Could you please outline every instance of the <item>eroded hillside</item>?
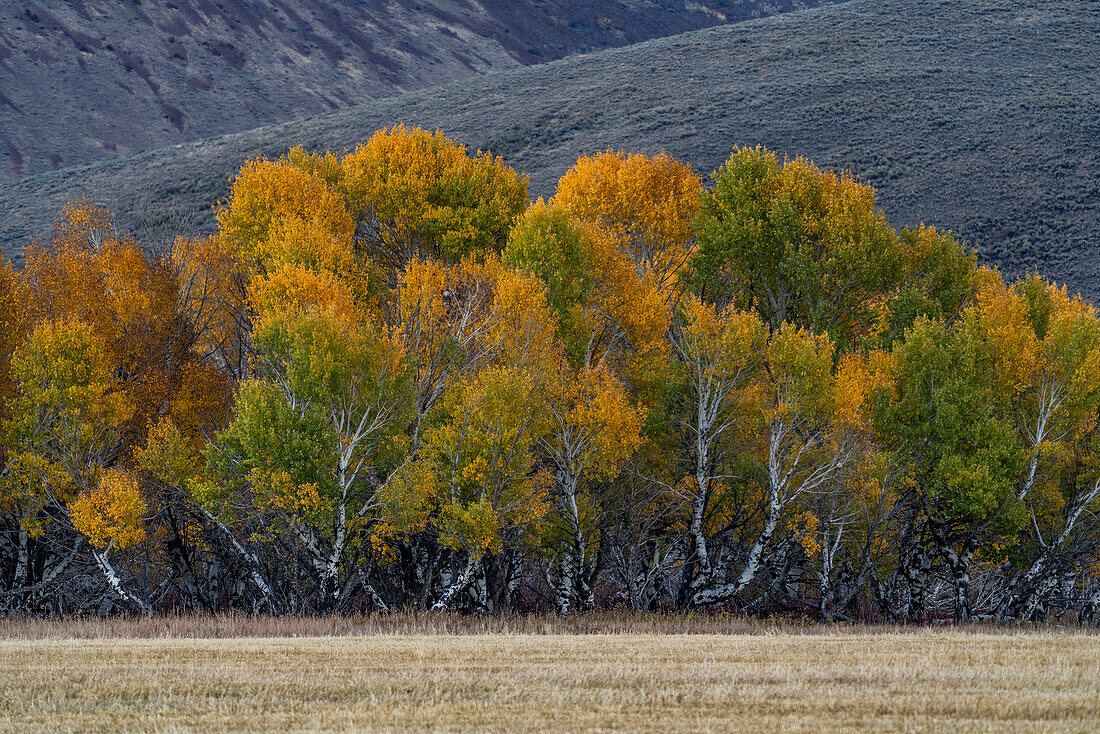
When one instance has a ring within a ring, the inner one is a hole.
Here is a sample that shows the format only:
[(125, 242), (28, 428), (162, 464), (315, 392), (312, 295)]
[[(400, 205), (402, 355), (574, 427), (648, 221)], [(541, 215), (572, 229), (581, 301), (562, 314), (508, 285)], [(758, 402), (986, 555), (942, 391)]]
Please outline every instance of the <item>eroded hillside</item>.
[(698, 2), (647, 0), (580, 2), (573, 0), (428, 0), (416, 3), (297, 0), (176, 0), (167, 4), (122, 0), (41, 1), (5, 3), (0, 12), (0, 181), (101, 159), (295, 119), (449, 81), (796, 8), (822, 4), (823, 0), (705, 0)]

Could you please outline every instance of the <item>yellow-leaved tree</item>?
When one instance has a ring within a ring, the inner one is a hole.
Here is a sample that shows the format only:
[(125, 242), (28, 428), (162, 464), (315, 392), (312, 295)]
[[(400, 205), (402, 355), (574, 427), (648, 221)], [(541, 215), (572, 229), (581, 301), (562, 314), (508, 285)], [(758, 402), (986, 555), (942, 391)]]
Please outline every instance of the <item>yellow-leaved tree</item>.
[(485, 557), (494, 556), (511, 566), (495, 589), (488, 588), (489, 574), (474, 596), (475, 608), (492, 610), (494, 600), (513, 592), (520, 568), (506, 559), (517, 552), (526, 530), (543, 517), (548, 506), (548, 478), (536, 471), (536, 443), (546, 432), (546, 416), (535, 407), (537, 382), (522, 370), (505, 367), (489, 367), (456, 383), (444, 398), (437, 423), (428, 430), (421, 459), (434, 475), (435, 499), (438, 508), (436, 524), (441, 543), (454, 552), (448, 569), (449, 581), (431, 608), (436, 611), (453, 608), (470, 588)]
[(527, 179), (487, 152), (470, 156), (464, 147), (448, 139), (440, 132), (432, 133), (399, 125), (381, 130), (341, 160), (342, 176), (339, 184), (355, 220), (357, 246), (382, 265), (399, 270), (412, 258), (434, 258), (453, 263), (468, 257), (478, 260), (502, 249), (513, 220), (522, 212), (527, 202)]
[(584, 220), (598, 225), (612, 236), (633, 262), (642, 281), (669, 297), (679, 272), (693, 251), (695, 238), (692, 220), (698, 211), (701, 182), (688, 164), (679, 161), (663, 152), (655, 156), (608, 151), (594, 156), (583, 156), (559, 181), (553, 202)]
[[(53, 523), (71, 524), (70, 507), (81, 498), (99, 490), (104, 468), (112, 463), (123, 449), (122, 428), (134, 410), (113, 376), (104, 346), (89, 326), (75, 320), (40, 323), (12, 357), (11, 368), (16, 390), (10, 417), (4, 427), (4, 438), (9, 457), (4, 483), (5, 503), (14, 508), (21, 524), (15, 586), (23, 586), (27, 578), (28, 540), (41, 536)], [(108, 583), (122, 597), (147, 612), (147, 604), (125, 588), (108, 559), (93, 545), (92, 549)], [(127, 544), (142, 531), (140, 511), (130, 527), (121, 532)], [(76, 526), (81, 532), (91, 526)], [(88, 538), (100, 539), (96, 533)]]

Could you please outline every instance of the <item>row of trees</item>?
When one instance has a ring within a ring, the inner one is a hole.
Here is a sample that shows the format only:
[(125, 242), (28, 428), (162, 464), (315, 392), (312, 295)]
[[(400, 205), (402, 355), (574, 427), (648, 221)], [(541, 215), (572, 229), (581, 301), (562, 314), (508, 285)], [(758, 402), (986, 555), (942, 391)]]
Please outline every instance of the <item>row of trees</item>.
[(176, 609), (309, 613), (406, 608), (476, 612), (552, 608), (563, 614), (609, 604), (644, 610), (730, 605), (763, 611), (913, 621), (939, 616), (1027, 619), (1069, 611), (1090, 622), (1098, 605), (1100, 322), (1095, 308), (1036, 275), (1008, 284), (948, 234), (929, 227), (893, 231), (866, 185), (757, 148), (738, 149), (705, 187), (689, 166), (669, 157), (608, 153), (579, 159), (549, 201), (528, 201), (526, 180), (491, 155), (474, 155), (440, 135), (398, 126), (341, 157), (292, 149), (283, 159), (248, 162), (217, 209), (218, 232), (154, 254), (115, 232), (106, 212), (84, 201), (64, 211), (51, 244), (30, 244), (21, 270), (0, 268), (0, 398), (3, 470), (0, 498), (0, 606), (8, 613), (142, 612)]

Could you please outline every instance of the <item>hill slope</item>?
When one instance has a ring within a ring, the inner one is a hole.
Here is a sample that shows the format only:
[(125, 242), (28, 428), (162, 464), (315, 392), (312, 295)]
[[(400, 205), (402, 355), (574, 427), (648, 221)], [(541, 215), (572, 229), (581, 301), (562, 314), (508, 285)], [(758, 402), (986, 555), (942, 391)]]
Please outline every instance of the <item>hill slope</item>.
[(578, 52), (606, 48), (836, 0), (599, 0), (440, 0), (369, 2), (350, 0), (175, 0), (170, 3), (143, 3), (130, 0), (37, 1), (0, 4), (0, 180), (290, 120), (475, 75), (559, 58)]
[(1055, 0), (1037, 5), (1023, 0), (855, 0), (846, 4), (802, 11), (488, 76), (371, 103), (306, 120), (29, 178), (0, 189), (0, 238), (13, 254), (32, 230), (42, 231), (67, 200), (87, 191), (152, 241), (178, 231), (211, 227), (211, 203), (225, 195), (228, 179), (247, 157), (278, 154), (298, 142), (310, 148), (342, 149), (399, 120), (444, 131), (473, 147), (490, 148), (531, 177), (533, 194), (547, 194), (578, 154), (613, 147), (654, 152), (663, 148), (707, 173), (722, 162), (734, 144), (758, 144), (809, 157), (826, 167), (850, 168), (879, 189), (882, 207), (896, 226), (926, 221), (953, 229), (978, 246), (984, 260), (998, 264), (1011, 274), (1035, 267), (1096, 299), (1100, 291), (1094, 263), (1100, 236), (1100, 4)]

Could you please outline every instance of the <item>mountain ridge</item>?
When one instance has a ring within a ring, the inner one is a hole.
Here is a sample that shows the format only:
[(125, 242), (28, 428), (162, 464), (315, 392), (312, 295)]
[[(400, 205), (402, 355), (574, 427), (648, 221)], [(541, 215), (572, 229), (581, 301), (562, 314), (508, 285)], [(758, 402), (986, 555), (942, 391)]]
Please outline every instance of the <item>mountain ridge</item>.
[(164, 4), (131, 0), (34, 0), (0, 6), (0, 181), (299, 118), (479, 74), (543, 62), (580, 52), (629, 44), (660, 36), (838, 0), (533, 0), (436, 0), (364, 2), (353, 0), (177, 0)]
[(763, 144), (782, 153), (806, 156), (826, 168), (850, 169), (880, 191), (880, 204), (895, 227), (925, 222), (953, 230), (976, 246), (984, 262), (998, 265), (1010, 276), (1036, 268), (1094, 299), (1100, 292), (1094, 267), (1100, 219), (1100, 91), (1089, 79), (1100, 78), (1100, 8), (1062, 0), (1035, 5), (1015, 0), (981, 0), (961, 6), (947, 1), (853, 0), (849, 3), (800, 11), (465, 80), (298, 121), (35, 177), (0, 187), (0, 238), (13, 252), (34, 231), (43, 232), (64, 203), (84, 191), (114, 210), (122, 224), (152, 241), (212, 227), (211, 205), (226, 194), (229, 178), (247, 157), (279, 155), (292, 145), (337, 150), (353, 147), (377, 128), (401, 122), (443, 131), (472, 148), (489, 149), (532, 178), (532, 195), (545, 195), (578, 155), (611, 148), (656, 152), (662, 149), (693, 164), (704, 176), (720, 164), (735, 145)]

